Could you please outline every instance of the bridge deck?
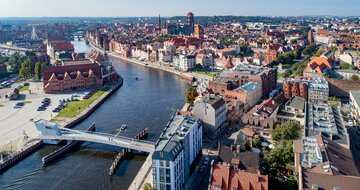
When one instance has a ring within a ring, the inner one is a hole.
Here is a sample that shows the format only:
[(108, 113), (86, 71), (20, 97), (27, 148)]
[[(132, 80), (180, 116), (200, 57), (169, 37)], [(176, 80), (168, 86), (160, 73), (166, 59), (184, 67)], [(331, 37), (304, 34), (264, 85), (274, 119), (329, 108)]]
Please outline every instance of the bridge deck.
[(48, 139), (53, 140), (71, 140), (84, 141), (93, 142), (111, 145), (130, 149), (137, 150), (150, 153), (154, 151), (155, 147), (155, 143), (149, 141), (137, 140), (136, 139), (122, 136), (118, 136), (111, 134), (102, 133), (96, 132), (92, 132), (76, 130), (66, 129), (62, 128), (63, 134), (59, 136), (53, 136), (41, 135), (35, 139), (42, 140)]

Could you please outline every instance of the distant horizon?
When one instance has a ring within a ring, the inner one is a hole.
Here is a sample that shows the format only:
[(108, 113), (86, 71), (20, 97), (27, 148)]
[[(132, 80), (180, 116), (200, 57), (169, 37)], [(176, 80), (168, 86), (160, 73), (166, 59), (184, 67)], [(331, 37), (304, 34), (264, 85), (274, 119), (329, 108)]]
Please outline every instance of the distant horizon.
[(1, 0), (0, 18), (33, 18), (56, 17), (98, 17), (109, 18), (132, 17), (155, 17), (159, 14), (164, 17), (183, 16), (188, 12), (192, 12), (197, 16), (255, 16), (278, 17), (320, 16), (355, 17), (359, 16), (360, 5), (359, 0), (302, 0), (301, 2), (285, 0), (276, 0), (275, 2), (268, 0), (224, 0), (220, 1), (216, 0), (185, 0), (179, 1), (157, 0), (136, 0), (132, 1), (118, 0), (103, 0), (99, 2), (98, 0), (65, 0), (59, 1), (37, 0)]

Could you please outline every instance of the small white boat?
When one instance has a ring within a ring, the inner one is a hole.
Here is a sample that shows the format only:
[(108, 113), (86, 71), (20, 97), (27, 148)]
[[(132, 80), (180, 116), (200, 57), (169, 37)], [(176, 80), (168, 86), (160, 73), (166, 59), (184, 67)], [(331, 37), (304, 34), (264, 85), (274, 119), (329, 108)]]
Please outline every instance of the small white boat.
[(120, 130), (125, 130), (127, 127), (125, 124), (121, 126)]

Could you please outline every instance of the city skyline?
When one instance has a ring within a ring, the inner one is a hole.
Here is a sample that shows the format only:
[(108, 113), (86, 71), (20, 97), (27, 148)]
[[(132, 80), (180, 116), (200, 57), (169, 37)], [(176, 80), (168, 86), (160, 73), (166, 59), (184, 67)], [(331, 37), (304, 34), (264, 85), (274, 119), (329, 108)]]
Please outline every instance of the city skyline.
[(340, 2), (336, 0), (320, 0), (314, 1), (308, 0), (304, 0), (300, 3), (292, 1), (278, 0), (276, 3), (265, 0), (240, 0), (242, 1), (232, 0), (219, 1), (211, 0), (199, 0), (195, 2), (188, 0), (179, 2), (159, 0), (148, 1), (144, 0), (139, 0), (131, 2), (120, 0), (104, 0), (100, 2), (95, 0), (81, 0), (73, 1), (67, 0), (51, 2), (44, 0), (33, 0), (29, 1), (15, 0), (6, 0), (1, 3), (7, 9), (1, 9), (0, 13), (0, 17), (93, 17), (119, 17), (154, 16), (158, 14), (167, 17), (183, 15), (191, 10), (195, 15), (200, 16), (228, 15), (241, 16), (296, 16), (319, 15), (348, 16), (359, 16), (360, 3), (355, 0), (344, 0)]

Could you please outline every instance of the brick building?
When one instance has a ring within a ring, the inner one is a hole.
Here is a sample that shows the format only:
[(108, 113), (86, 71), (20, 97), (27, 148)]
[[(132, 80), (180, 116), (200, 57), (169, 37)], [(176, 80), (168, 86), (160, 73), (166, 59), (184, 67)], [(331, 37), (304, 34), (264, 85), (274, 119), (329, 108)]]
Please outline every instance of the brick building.
[(77, 61), (73, 63), (65, 65), (57, 66), (45, 67), (43, 70), (43, 84), (45, 93), (52, 93), (61, 91), (70, 90), (83, 89), (92, 87), (101, 86), (103, 82), (102, 79), (101, 69), (100, 65), (96, 63), (92, 63), (91, 61)]
[(287, 78), (289, 79), (284, 80), (283, 85), (283, 90), (285, 98), (290, 99), (295, 96), (297, 96), (307, 99), (308, 93), (308, 82), (307, 80), (299, 79)]

